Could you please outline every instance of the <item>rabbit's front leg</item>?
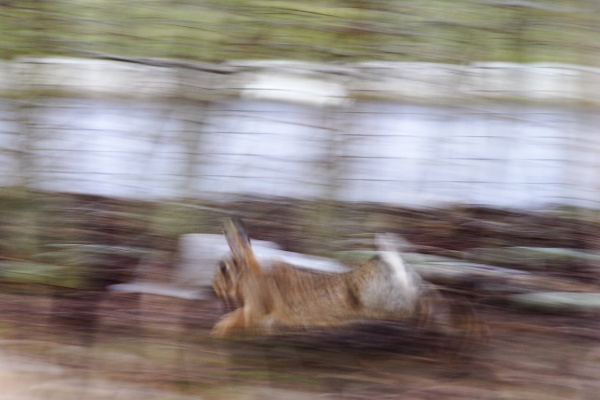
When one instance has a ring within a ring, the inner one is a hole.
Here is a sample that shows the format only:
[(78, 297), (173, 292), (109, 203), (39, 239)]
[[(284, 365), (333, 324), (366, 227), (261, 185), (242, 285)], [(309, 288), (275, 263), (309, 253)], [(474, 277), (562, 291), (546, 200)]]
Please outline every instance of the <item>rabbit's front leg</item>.
[(211, 332), (212, 337), (222, 338), (230, 335), (233, 330), (240, 328), (244, 328), (245, 324), (244, 309), (245, 308), (241, 307), (231, 312), (226, 314), (214, 327)]

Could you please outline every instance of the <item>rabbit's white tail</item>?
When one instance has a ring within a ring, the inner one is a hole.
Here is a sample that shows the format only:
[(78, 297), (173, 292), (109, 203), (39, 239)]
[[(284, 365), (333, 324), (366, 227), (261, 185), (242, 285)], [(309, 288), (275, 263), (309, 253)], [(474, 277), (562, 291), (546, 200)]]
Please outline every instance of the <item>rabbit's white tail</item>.
[(375, 240), (381, 259), (391, 270), (393, 276), (406, 293), (407, 299), (415, 301), (419, 293), (421, 285), (420, 277), (406, 264), (398, 250), (399, 247), (405, 248), (409, 245), (405, 240), (390, 233), (384, 234), (377, 234)]

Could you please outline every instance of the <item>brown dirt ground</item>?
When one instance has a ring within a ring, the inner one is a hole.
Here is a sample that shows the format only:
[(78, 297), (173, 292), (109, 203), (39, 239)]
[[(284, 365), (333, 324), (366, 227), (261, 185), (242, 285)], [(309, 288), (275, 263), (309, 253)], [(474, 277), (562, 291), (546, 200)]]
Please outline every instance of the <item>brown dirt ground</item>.
[(367, 327), (325, 336), (304, 335), (282, 338), (251, 338), (223, 341), (210, 339), (209, 330), (223, 312), (217, 300), (186, 302), (152, 296), (136, 299), (123, 295), (108, 295), (97, 307), (98, 322), (92, 325), (87, 318), (61, 318), (57, 313), (56, 301), (44, 290), (33, 292), (6, 286), (0, 295), (3, 310), (0, 314), (0, 399), (256, 399), (568, 399), (596, 399), (600, 388), (600, 324), (597, 316), (570, 316), (527, 314), (491, 305), (480, 305), (477, 310), (487, 324), (489, 338), (459, 354), (447, 351), (441, 343), (430, 337), (422, 337), (403, 327)]
[[(260, 399), (417, 399), (545, 399), (597, 399), (600, 388), (600, 319), (598, 315), (546, 315), (521, 312), (498, 304), (474, 304), (487, 328), (488, 338), (457, 352), (440, 338), (420, 335), (407, 327), (383, 325), (362, 326), (353, 330), (272, 338), (250, 338), (222, 341), (212, 339), (208, 333), (223, 311), (217, 299), (187, 302), (153, 296), (106, 295), (95, 286), (87, 291), (69, 293), (58, 299), (52, 287), (17, 286), (0, 282), (0, 400), (101, 399), (153, 400), (176, 399), (239, 400)], [(140, 216), (159, 214), (160, 208), (85, 197), (59, 197), (49, 204), (45, 194), (32, 208), (52, 211), (37, 217), (40, 243), (71, 243), (72, 237), (96, 244), (128, 244), (175, 252), (177, 235), (189, 232), (220, 232), (223, 218), (233, 213), (245, 217), (252, 238), (278, 241), (287, 250), (319, 254), (335, 250), (361, 249), (372, 240), (368, 232), (395, 232), (403, 235), (425, 253), (457, 256), (475, 247), (532, 246), (596, 249), (600, 246), (600, 217), (594, 213), (530, 213), (473, 208), (458, 208), (450, 210), (407, 210), (377, 205), (335, 205), (269, 200), (197, 206), (171, 210), (168, 215), (181, 217), (171, 230), (153, 232)], [(20, 197), (5, 206), (5, 222), (0, 228), (0, 257), (24, 258), (28, 254), (17, 246), (25, 236), (14, 233), (31, 217), (16, 218), (23, 203)], [(598, 271), (582, 265), (578, 270), (559, 270), (554, 276), (576, 285), (598, 283)], [(87, 221), (89, 210), (103, 208), (120, 217)], [(132, 208), (131, 220), (122, 216)]]

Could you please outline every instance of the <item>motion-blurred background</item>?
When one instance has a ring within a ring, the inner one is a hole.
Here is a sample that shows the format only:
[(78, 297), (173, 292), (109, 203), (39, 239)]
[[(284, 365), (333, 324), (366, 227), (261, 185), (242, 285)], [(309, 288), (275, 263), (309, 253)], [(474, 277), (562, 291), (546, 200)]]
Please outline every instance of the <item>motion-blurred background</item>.
[[(8, 354), (0, 372), (8, 398), (216, 398), (544, 398), (593, 398), (598, 388), (597, 324), (599, 263), (600, 141), (600, 4), (595, 0), (539, 1), (430, 0), (301, 1), (243, 0), (195, 1), (18, 1), (0, 0), (0, 279), (3, 308), (0, 314), (0, 353)], [(207, 332), (223, 310), (207, 295), (189, 295), (209, 282), (186, 282), (185, 288), (158, 289), (160, 285), (173, 284), (194, 264), (207, 275), (215, 265), (198, 261), (221, 257), (221, 249), (184, 260), (190, 251), (180, 237), (189, 233), (220, 234), (223, 219), (233, 214), (245, 217), (252, 238), (275, 241), (283, 250), (328, 257), (352, 265), (371, 255), (374, 232), (397, 232), (415, 245), (410, 259), (427, 277), (470, 301), (486, 318), (492, 336), (484, 353), (473, 357), (490, 375), (438, 382), (455, 364), (446, 365), (424, 350), (423, 343), (392, 343), (393, 351), (361, 347), (374, 339), (363, 333), (306, 353), (315, 343), (240, 343), (227, 347), (210, 340)], [(114, 292), (115, 285), (134, 282), (152, 283), (150, 294)]]

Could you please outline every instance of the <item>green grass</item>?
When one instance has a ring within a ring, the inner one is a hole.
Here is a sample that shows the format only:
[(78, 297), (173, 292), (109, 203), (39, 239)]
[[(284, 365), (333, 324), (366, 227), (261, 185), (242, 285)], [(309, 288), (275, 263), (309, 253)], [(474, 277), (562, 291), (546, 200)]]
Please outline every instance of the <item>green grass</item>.
[(275, 0), (170, 1), (160, 0), (129, 1), (107, 0), (56, 0), (43, 2), (31, 1), (10, 1), (0, 8), (0, 58), (8, 59), (26, 55), (56, 55), (79, 56), (95, 52), (134, 56), (179, 58), (215, 62), (232, 59), (291, 59), (315, 61), (352, 61), (369, 60), (424, 61), (456, 63), (491, 60), (529, 62), (546, 61), (597, 64), (596, 48), (600, 38), (600, 9), (594, 2), (582, 0), (563, 1), (513, 2), (511, 6), (499, 5), (500, 1), (458, 0), (373, 0), (369, 1), (347, 0), (302, 0), (294, 2)]

